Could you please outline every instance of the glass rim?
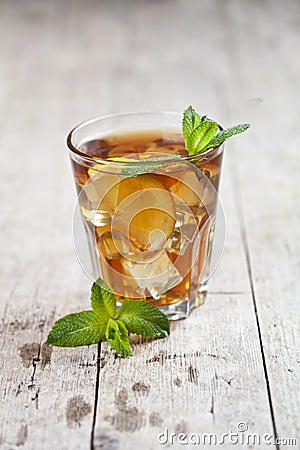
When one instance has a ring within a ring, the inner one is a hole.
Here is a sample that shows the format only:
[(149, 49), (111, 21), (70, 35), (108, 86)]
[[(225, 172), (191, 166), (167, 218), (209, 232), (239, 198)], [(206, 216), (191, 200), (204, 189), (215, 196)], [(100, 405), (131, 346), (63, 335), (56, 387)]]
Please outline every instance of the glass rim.
[[(66, 143), (70, 153), (76, 155), (86, 162), (95, 163), (108, 160), (105, 159), (87, 155), (79, 150), (72, 142), (73, 133), (87, 126), (99, 121), (103, 121), (110, 119), (142, 115), (157, 115), (166, 116), (181, 117), (182, 113), (174, 111), (161, 111), (143, 110), (141, 111), (129, 112), (115, 113), (97, 116), (81, 122), (70, 130), (67, 136)], [(168, 158), (161, 157), (160, 163), (170, 164), (170, 162), (181, 161), (191, 161), (196, 158), (199, 160), (203, 159), (211, 154), (224, 147), (224, 142), (218, 146), (207, 149), (205, 152), (201, 152), (194, 155), (182, 156), (178, 155), (173, 161)], [(135, 164), (141, 164), (141, 160), (132, 160), (127, 162), (121, 161), (108, 161), (113, 165), (131, 166)], [(223, 127), (217, 122), (220, 130), (222, 131)], [(142, 163), (147, 164), (147, 159), (144, 159)]]

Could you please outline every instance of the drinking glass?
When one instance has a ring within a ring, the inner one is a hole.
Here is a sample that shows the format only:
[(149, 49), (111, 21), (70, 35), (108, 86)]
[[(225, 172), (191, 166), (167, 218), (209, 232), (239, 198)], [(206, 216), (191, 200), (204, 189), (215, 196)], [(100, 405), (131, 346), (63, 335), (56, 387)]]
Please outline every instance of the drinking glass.
[[(204, 302), (208, 286), (208, 280), (216, 265), (222, 250), (223, 230), (219, 233), (218, 254), (212, 263), (212, 252), (218, 206), (218, 190), (224, 145), (190, 156), (185, 147), (181, 126), (181, 114), (172, 112), (139, 112), (98, 117), (87, 121), (75, 127), (68, 135), (67, 142), (78, 196), (77, 211), (74, 224), (74, 240), (78, 258), (93, 282), (100, 277), (110, 286), (120, 303), (128, 299), (142, 299), (152, 303), (166, 313), (171, 320), (186, 318), (191, 310)], [(84, 236), (79, 232), (80, 227), (84, 227)], [(86, 248), (89, 254), (86, 258)]]

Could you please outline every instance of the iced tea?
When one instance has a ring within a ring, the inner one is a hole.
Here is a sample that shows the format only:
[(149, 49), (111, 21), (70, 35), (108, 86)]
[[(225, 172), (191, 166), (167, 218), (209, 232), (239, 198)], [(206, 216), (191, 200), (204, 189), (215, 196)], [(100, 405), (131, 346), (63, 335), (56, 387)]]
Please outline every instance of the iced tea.
[(216, 196), (219, 184), (223, 149), (217, 148), (191, 159), (186, 150), (181, 132), (172, 128), (166, 129), (112, 132), (100, 137), (94, 136), (81, 142), (78, 146), (78, 155), (71, 156), (82, 216), (86, 227), (91, 253), (97, 267), (96, 271), (112, 288), (120, 302), (126, 299), (139, 298), (153, 303), (175, 318), (186, 316), (190, 308), (202, 303), (205, 283), (209, 270), (209, 262), (215, 222)]

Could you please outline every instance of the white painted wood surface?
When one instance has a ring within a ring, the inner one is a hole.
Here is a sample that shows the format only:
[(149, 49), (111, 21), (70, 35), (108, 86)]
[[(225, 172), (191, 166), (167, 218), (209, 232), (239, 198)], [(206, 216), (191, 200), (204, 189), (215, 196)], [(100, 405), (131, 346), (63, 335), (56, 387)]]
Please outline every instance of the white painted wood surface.
[[(276, 434), (280, 438), (299, 438), (299, 227), (299, 190), (297, 180), (299, 168), (299, 81), (300, 63), (298, 58), (300, 5), (296, 0), (259, 2), (231, 0), (97, 1), (4, 1), (0, 3), (0, 50), (1, 240), (1, 372), (0, 449), (85, 449), (126, 450), (136, 448), (159, 449), (158, 436), (166, 428), (175, 433), (214, 433), (218, 436), (231, 430), (235, 432), (239, 422), (247, 423), (249, 433)], [(252, 122), (252, 130), (227, 144), (222, 183), (222, 197), (227, 223), (227, 242), (223, 260), (210, 285), (211, 292), (205, 305), (193, 313), (188, 320), (173, 324), (170, 339), (145, 343), (135, 338), (134, 358), (117, 359), (104, 343), (97, 360), (97, 347), (73, 349), (48, 349), (42, 344), (54, 320), (64, 314), (87, 307), (90, 287), (76, 260), (72, 247), (71, 220), (75, 198), (64, 142), (67, 131), (77, 122), (98, 114), (139, 109), (183, 109), (189, 102), (226, 125), (242, 121)], [(220, 448), (248, 448), (227, 443)], [(196, 448), (176, 443), (171, 448)], [(264, 444), (252, 448), (275, 448)], [(277, 449), (297, 447), (277, 445)]]

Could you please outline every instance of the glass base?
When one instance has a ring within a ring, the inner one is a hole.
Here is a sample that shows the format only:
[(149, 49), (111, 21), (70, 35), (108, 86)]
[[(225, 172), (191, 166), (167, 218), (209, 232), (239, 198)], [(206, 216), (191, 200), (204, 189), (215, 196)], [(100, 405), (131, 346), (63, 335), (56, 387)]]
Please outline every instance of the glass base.
[[(170, 321), (174, 321), (188, 318), (191, 312), (196, 308), (204, 304), (208, 291), (208, 284), (207, 280), (199, 285), (198, 290), (194, 290), (194, 293), (189, 300), (187, 299), (178, 298), (177, 302), (172, 299), (173, 303), (169, 305), (157, 307), (167, 316)], [(117, 306), (118, 308), (123, 304), (119, 301), (117, 301)], [(155, 305), (155, 301), (153, 301), (154, 307)]]
[[(198, 290), (193, 297), (187, 300), (178, 299), (178, 303), (172, 303), (171, 305), (163, 306), (158, 307), (162, 312), (166, 314), (169, 320), (175, 321), (177, 320), (186, 319), (193, 310), (194, 309), (204, 304), (207, 294), (208, 290), (208, 286), (207, 282), (201, 284)], [(121, 306), (121, 302), (117, 302), (117, 307)], [(155, 305), (155, 302), (152, 303)]]
[(159, 307), (160, 310), (166, 314), (169, 319), (173, 321), (177, 320), (186, 319), (194, 309), (203, 304), (204, 304), (207, 295), (208, 287), (206, 282), (205, 285), (200, 286), (199, 290), (195, 293), (196, 295), (188, 300), (180, 300), (176, 303), (167, 306)]

